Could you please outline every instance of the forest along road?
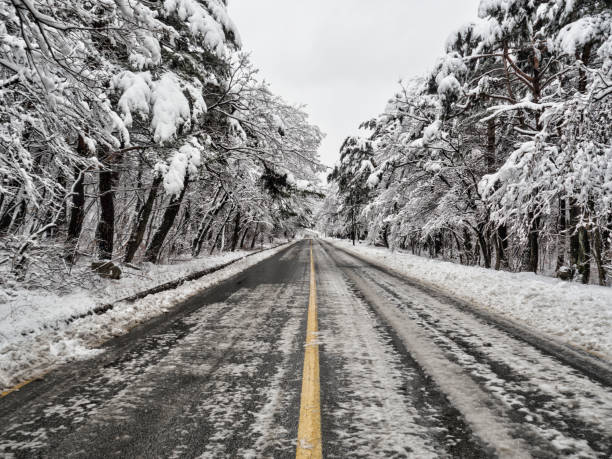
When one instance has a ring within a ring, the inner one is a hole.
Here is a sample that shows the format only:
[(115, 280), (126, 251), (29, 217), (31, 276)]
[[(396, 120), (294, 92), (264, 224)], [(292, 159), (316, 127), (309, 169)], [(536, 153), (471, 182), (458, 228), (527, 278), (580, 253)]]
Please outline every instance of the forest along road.
[(106, 352), (91, 360), (66, 365), (0, 400), (0, 455), (11, 457), (293, 457), (307, 457), (313, 451), (328, 457), (612, 457), (612, 388), (586, 376), (500, 327), (399, 277), (340, 250), (328, 243), (315, 240), (298, 242), (257, 265), (177, 306), (170, 312), (106, 344)]

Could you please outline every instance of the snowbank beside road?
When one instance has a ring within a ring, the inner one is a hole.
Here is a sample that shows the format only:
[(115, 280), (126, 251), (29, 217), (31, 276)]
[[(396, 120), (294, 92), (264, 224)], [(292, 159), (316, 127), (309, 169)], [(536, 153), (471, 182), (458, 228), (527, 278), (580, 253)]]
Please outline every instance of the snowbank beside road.
[(512, 273), (458, 264), (416, 256), (408, 253), (360, 244), (353, 247), (351, 241), (330, 240), (331, 243), (395, 270), (428, 286), (432, 286), (449, 295), (481, 307), (487, 308), (499, 314), (527, 325), (532, 328), (612, 361), (612, 288), (566, 282), (553, 278), (538, 276), (532, 273)]
[[(226, 253), (216, 256), (175, 265), (153, 267), (141, 281), (129, 278), (110, 282), (103, 290), (92, 293), (85, 290), (64, 296), (20, 291), (14, 300), (0, 304), (0, 390), (43, 372), (51, 367), (73, 359), (89, 357), (100, 352), (96, 347), (106, 340), (124, 333), (134, 326), (162, 313), (189, 297), (226, 279), (271, 256), (287, 246), (283, 245), (244, 258), (247, 252)], [(220, 270), (193, 281), (186, 282), (177, 288), (149, 296), (134, 302), (121, 302), (103, 314), (86, 316), (67, 323), (68, 319), (91, 311), (101, 304), (112, 302), (148, 288), (193, 272), (221, 265), (238, 258), (242, 259)]]
[(247, 251), (223, 253), (215, 256), (194, 259), (180, 263), (168, 265), (144, 264), (141, 270), (132, 269), (122, 266), (123, 274), (121, 280), (113, 280), (94, 277), (97, 282), (93, 285), (85, 285), (80, 289), (64, 295), (59, 295), (52, 292), (22, 288), (13, 290), (0, 299), (0, 349), (17, 336), (37, 332), (46, 327), (55, 327), (60, 322), (88, 312), (103, 304), (112, 303), (152, 287), (184, 276), (194, 272), (220, 265), (245, 256)]

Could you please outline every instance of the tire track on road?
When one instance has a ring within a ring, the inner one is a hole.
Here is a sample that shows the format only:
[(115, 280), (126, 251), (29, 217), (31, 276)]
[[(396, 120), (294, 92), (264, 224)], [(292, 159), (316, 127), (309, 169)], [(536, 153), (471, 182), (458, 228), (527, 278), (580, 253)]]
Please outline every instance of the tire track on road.
[[(609, 389), (584, 377), (530, 346), (464, 310), (455, 308), (453, 304), (443, 306), (440, 298), (428, 297), (428, 293), (417, 289), (410, 283), (402, 283), (398, 277), (365, 263), (342, 250), (337, 262), (362, 291), (369, 292), (368, 298), (378, 312), (395, 328), (411, 328), (411, 336), (420, 333), (425, 340), (434, 343), (447, 361), (456, 365), (486, 393), (493, 397), (498, 410), (506, 418), (513, 436), (523, 437), (533, 452), (539, 457), (577, 454), (581, 457), (609, 457), (612, 453), (612, 438), (607, 432), (612, 431), (612, 394)], [(544, 376), (538, 379), (538, 370)]]
[(360, 293), (323, 248), (319, 246), (317, 250), (321, 337), (321, 377), (323, 401), (324, 450), (326, 457), (485, 457), (494, 455), (493, 451), (485, 446), (474, 436), (459, 411), (452, 407), (446, 397), (408, 354), (392, 331), (381, 322)]

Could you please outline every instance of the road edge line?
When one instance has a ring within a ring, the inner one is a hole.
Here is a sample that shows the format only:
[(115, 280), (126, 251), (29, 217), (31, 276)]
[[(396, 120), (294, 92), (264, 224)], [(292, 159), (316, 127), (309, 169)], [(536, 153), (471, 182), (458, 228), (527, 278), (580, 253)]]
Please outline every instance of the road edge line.
[(9, 395), (14, 392), (19, 390), (29, 384), (35, 381), (43, 379), (43, 378), (47, 373), (48, 372), (44, 372), (24, 381), (21, 382), (1, 392), (0, 393), (0, 399), (1, 399)]

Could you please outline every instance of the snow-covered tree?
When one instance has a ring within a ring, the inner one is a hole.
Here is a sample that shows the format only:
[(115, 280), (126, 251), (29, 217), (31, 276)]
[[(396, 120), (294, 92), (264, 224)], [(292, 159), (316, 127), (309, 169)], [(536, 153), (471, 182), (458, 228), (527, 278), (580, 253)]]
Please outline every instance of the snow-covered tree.
[[(70, 267), (80, 256), (128, 262), (141, 258), (154, 262), (176, 252), (233, 248), (246, 242), (247, 233), (254, 238), (295, 232), (298, 225), (308, 225), (316, 177), (321, 168), (316, 151), (322, 136), (300, 108), (285, 103), (256, 78), (256, 71), (239, 51), (241, 38), (227, 13), (225, 0), (166, 0), (162, 2), (107, 0), (97, 2), (33, 0), (0, 0), (0, 265), (23, 278), (34, 279), (27, 267), (54, 265), (53, 270), (70, 273)], [(277, 200), (262, 183), (269, 170), (285, 178), (287, 195)]]
[[(610, 89), (611, 16), (608, 1), (524, 0), (482, 0), (477, 19), (449, 35), (446, 52), (431, 73), (402, 87), (381, 116), (364, 124), (371, 129), (373, 171), (368, 178), (360, 177), (360, 184), (369, 186), (367, 202), (357, 219), (368, 227), (368, 240), (396, 247), (410, 247), (419, 253), (424, 247), (430, 254), (500, 269), (548, 270), (551, 263), (560, 278), (576, 277), (587, 283), (592, 266), (596, 268), (599, 282), (605, 284), (610, 263)], [(344, 192), (340, 186), (336, 196), (329, 197), (325, 207), (337, 209), (327, 215), (336, 215)]]
[(342, 198), (342, 203), (339, 209), (345, 230), (350, 236), (353, 242), (360, 237), (359, 218), (361, 210), (368, 199), (368, 192), (367, 179), (374, 168), (372, 141), (352, 136), (346, 138), (340, 150), (340, 159), (328, 177), (328, 181), (332, 181), (337, 184), (338, 192)]

